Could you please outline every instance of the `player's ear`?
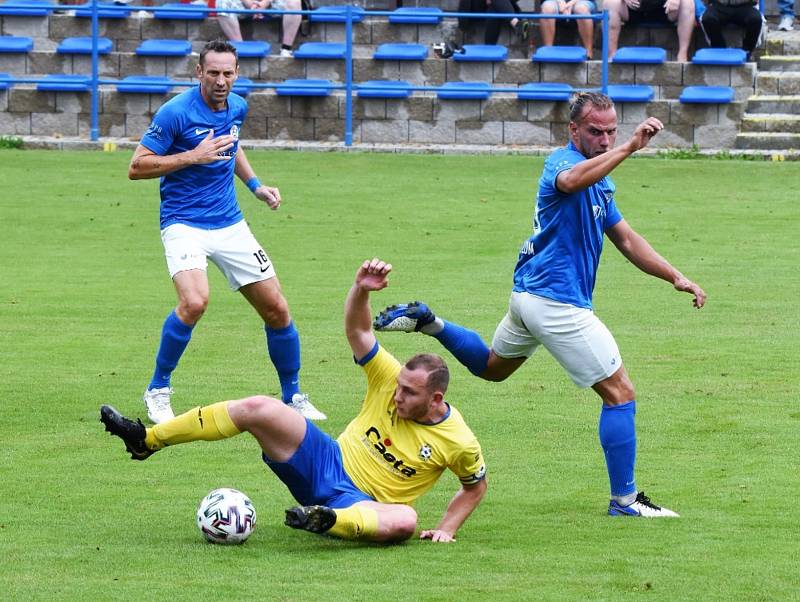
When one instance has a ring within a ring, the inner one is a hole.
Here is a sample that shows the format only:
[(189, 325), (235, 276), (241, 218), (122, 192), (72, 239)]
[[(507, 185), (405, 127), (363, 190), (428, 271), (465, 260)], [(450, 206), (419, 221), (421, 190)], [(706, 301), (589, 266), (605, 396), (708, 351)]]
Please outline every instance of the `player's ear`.
[(202, 72), (202, 66), (199, 62), (196, 66), (196, 75), (198, 79), (201, 78)]

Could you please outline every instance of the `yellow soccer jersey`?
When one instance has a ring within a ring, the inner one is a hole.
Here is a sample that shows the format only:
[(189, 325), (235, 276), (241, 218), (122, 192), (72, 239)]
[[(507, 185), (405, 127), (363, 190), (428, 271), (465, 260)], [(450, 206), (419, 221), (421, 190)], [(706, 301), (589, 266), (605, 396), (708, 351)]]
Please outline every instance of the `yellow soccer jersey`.
[(382, 503), (411, 503), (432, 487), (446, 467), (452, 470), (466, 486), (484, 479), (485, 467), (480, 445), (458, 411), (451, 406), (447, 417), (437, 424), (429, 425), (398, 417), (393, 399), (401, 364), (389, 353), (379, 347), (377, 353), (363, 365), (368, 381), (367, 393), (361, 410), (338, 438), (346, 471), (358, 488)]

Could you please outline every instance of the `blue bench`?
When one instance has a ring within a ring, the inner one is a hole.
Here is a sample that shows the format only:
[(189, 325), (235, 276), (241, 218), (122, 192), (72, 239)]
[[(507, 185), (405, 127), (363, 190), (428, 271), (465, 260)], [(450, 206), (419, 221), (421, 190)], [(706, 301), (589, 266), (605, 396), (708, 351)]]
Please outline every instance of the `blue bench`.
[(204, 20), (207, 13), (197, 10), (196, 6), (190, 4), (174, 3), (167, 3), (159, 7), (166, 10), (153, 11), (153, 16), (157, 19), (171, 19), (194, 20)]
[[(98, 2), (98, 17), (108, 19), (114, 18), (119, 19), (127, 18), (131, 14), (132, 9), (126, 5), (122, 4), (117, 4), (113, 2)], [(75, 16), (83, 18), (92, 18), (92, 7), (91, 3), (86, 3), (75, 7)]]
[(419, 24), (436, 25), (440, 23), (443, 17), (442, 16), (443, 11), (439, 8), (427, 7), (404, 7), (394, 10), (388, 19), (390, 23), (397, 24)]
[[(310, 22), (316, 22), (346, 23), (346, 6), (329, 6), (315, 9), (310, 16)], [(361, 7), (353, 6), (351, 13), (353, 23), (358, 23), (364, 20), (364, 11)]]
[(613, 63), (632, 64), (663, 64), (666, 60), (666, 50), (658, 47), (623, 47), (618, 49), (612, 60)]
[(499, 62), (506, 61), (508, 57), (508, 51), (507, 47), (500, 45), (475, 45), (469, 44), (463, 46), (463, 52), (453, 54), (453, 60), (459, 62)]
[(441, 86), (437, 94), (438, 98), (443, 99), (485, 100), (489, 98), (491, 94), (491, 85), (485, 82), (447, 82)]
[(586, 51), (583, 47), (567, 46), (542, 46), (537, 49), (532, 58), (533, 62), (571, 63), (580, 63), (586, 61), (587, 57)]
[(238, 56), (241, 58), (251, 58), (255, 57), (260, 58), (267, 56), (270, 52), (271, 46), (269, 43), (261, 41), (232, 41), (231, 44), (236, 48)]
[(133, 75), (123, 78), (116, 86), (117, 92), (124, 93), (157, 94), (166, 94), (173, 88), (173, 84), (168, 77), (158, 76)]
[(33, 48), (34, 44), (33, 39), (29, 37), (5, 36), (0, 36), (0, 53), (29, 53)]
[(47, 16), (55, 9), (51, 5), (55, 4), (55, 1), (51, 2), (47, 0), (15, 0), (13, 4), (24, 4), (29, 6), (17, 8), (6, 7), (0, 6), (0, 15), (25, 16)]
[(399, 99), (408, 98), (411, 93), (411, 86), (408, 81), (380, 80), (370, 80), (358, 84), (357, 91), (358, 97), (365, 98), (384, 98)]
[[(70, 37), (63, 40), (58, 46), (56, 50), (58, 54), (92, 54), (92, 38), (88, 37)], [(98, 54), (109, 54), (113, 48), (113, 44), (111, 40), (101, 36), (97, 41)]]
[(655, 95), (654, 89), (648, 85), (608, 85), (608, 95), (614, 102), (642, 102), (644, 103), (652, 101)]
[(689, 86), (684, 89), (679, 98), (680, 103), (720, 104), (727, 104), (733, 101), (734, 97), (734, 91), (731, 87), (723, 86)]
[(386, 43), (378, 46), (373, 56), (374, 60), (392, 60), (423, 61), (428, 55), (428, 50), (427, 46), (421, 44), (405, 43)]
[(346, 54), (346, 45), (343, 43), (319, 42), (305, 42), (294, 53), (294, 58), (299, 59), (314, 59), (331, 60), (344, 59)]
[(10, 79), (11, 81), (11, 76), (6, 73), (0, 73), (0, 91), (7, 90), (12, 85)]
[(561, 101), (568, 101), (574, 91), (571, 85), (560, 83), (528, 83), (520, 87), (517, 96), (519, 100)]
[(82, 75), (45, 75), (37, 86), (37, 91), (57, 91), (80, 92), (87, 92), (89, 88), (90, 78)]
[(135, 55), (146, 56), (187, 56), (191, 51), (191, 43), (187, 40), (177, 40), (152, 39), (148, 40), (144, 40), (135, 51)]
[(282, 86), (276, 89), (276, 94), (280, 96), (328, 96), (331, 92), (332, 84), (329, 80), (315, 79), (288, 79), (284, 81)]
[(245, 77), (239, 76), (236, 80), (232, 88), (233, 92), (243, 97), (248, 96), (252, 89), (253, 80)]
[(707, 65), (724, 65), (731, 66), (742, 65), (746, 63), (747, 54), (744, 50), (736, 48), (705, 48), (697, 51), (691, 59), (692, 64)]

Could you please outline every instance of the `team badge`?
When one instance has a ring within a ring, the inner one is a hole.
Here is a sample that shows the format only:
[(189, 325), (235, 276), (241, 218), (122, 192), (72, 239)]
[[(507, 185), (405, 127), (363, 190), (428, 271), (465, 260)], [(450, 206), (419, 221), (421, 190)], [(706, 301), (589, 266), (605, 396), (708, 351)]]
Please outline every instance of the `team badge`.
[(420, 449), (418, 453), (419, 458), (424, 461), (430, 460), (432, 456), (432, 451), (431, 447), (427, 444), (423, 444)]
[(239, 135), (239, 128), (236, 124), (232, 125), (230, 131), (230, 135), (238, 139)]

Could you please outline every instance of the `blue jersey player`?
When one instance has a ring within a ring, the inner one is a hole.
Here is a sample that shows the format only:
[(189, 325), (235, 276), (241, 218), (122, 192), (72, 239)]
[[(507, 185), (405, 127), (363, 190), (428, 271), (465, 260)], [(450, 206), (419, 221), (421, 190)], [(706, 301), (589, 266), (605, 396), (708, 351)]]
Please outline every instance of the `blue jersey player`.
[(671, 283), (676, 290), (692, 294), (695, 308), (702, 308), (707, 296), (699, 286), (681, 274), (628, 225), (615, 205), (615, 187), (608, 174), (630, 155), (645, 146), (664, 126), (653, 117), (640, 124), (628, 141), (616, 148), (617, 120), (613, 103), (606, 95), (583, 92), (576, 97), (570, 109), (569, 144), (548, 156), (539, 183), (531, 237), (523, 244), (514, 273), (514, 283), (507, 314), (497, 327), (490, 349), (475, 332), (436, 317), (424, 303), (390, 306), (374, 319), (376, 330), (420, 331), (435, 337), (472, 373), (487, 380), (502, 381), (519, 368), (542, 344), (580, 387), (592, 387), (603, 400), (598, 430), (610, 480), (611, 498), (608, 511), (611, 516), (675, 517), (676, 512), (657, 506), (635, 486), (634, 471), (636, 449), (635, 414), (635, 393), (613, 336), (592, 311), (592, 294), (605, 235), (640, 270)]
[(281, 198), (279, 190), (260, 183), (239, 144), (239, 133), (248, 111), (246, 101), (230, 91), (238, 75), (238, 57), (234, 47), (225, 41), (213, 41), (203, 48), (195, 71), (200, 84), (171, 99), (160, 108), (133, 155), (129, 169), (130, 179), (160, 178), (160, 228), (169, 272), (177, 292), (178, 304), (164, 322), (153, 376), (143, 396), (149, 417), (156, 424), (172, 418), (170, 378), (208, 304), (209, 286), (206, 270), (208, 258), (222, 271), (234, 291), (239, 290), (264, 321), (268, 352), (279, 376), (283, 400), (309, 419), (326, 419), (299, 390), (300, 349), (299, 338), (271, 260), (250, 231), (237, 204), (234, 186), (234, 175), (238, 176), (256, 196), (274, 210), (280, 208)]

